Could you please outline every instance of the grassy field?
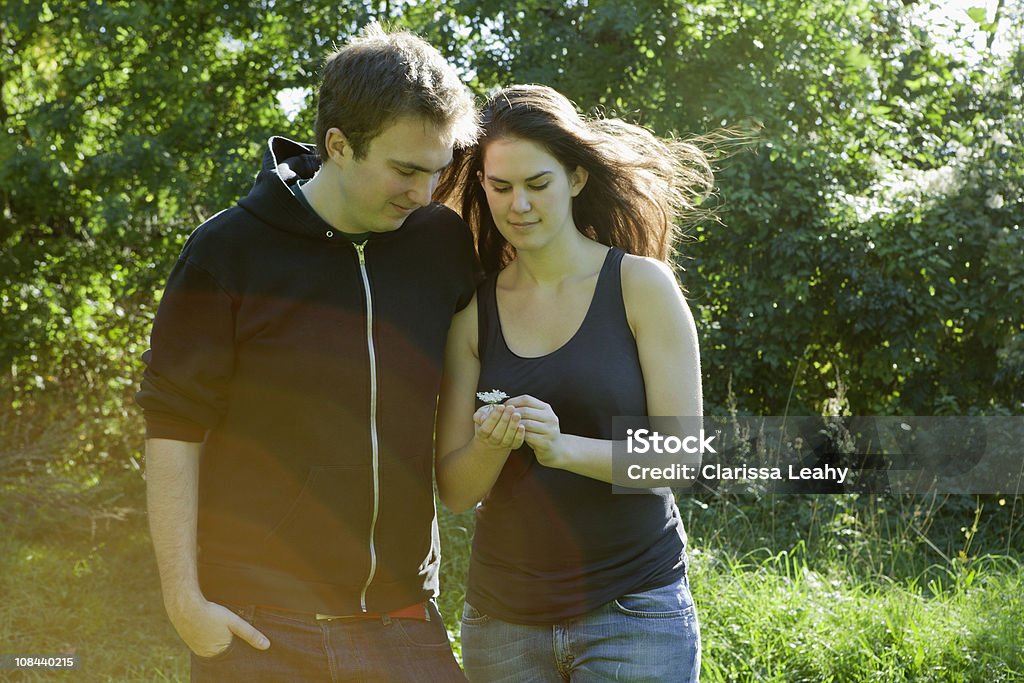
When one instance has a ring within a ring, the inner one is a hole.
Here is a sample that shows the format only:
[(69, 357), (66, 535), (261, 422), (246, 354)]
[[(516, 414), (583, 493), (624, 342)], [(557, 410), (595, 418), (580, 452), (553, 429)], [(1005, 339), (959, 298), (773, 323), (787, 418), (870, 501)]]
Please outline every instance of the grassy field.
[[(947, 519), (924, 501), (861, 501), (825, 496), (783, 500), (701, 502), (687, 497), (680, 503), (691, 537), (691, 580), (700, 616), (704, 646), (702, 681), (1024, 681), (1024, 567), (1001, 548), (1016, 549), (1019, 530), (1007, 505), (986, 512), (978, 501), (967, 501)], [(7, 510), (5, 532), (0, 540), (0, 654), (78, 654), (82, 663), (76, 672), (0, 672), (8, 680), (143, 681), (187, 681), (188, 655), (164, 616), (145, 524), (141, 480), (126, 480), (119, 505), (130, 510), (121, 520), (74, 515), (58, 523), (24, 510), (16, 518)], [(472, 533), (472, 514), (441, 514), (444, 554), (441, 609), (453, 635), (457, 639), (463, 581)], [(906, 517), (914, 520), (914, 505), (924, 506), (913, 527), (928, 532), (926, 542), (913, 531), (884, 526), (895, 504), (907, 504)], [(967, 521), (944, 540), (939, 525), (956, 526), (960, 517)]]
[(139, 681), (188, 681), (188, 661), (184, 648), (163, 612), (155, 564), (146, 528), (142, 481), (127, 480), (123, 519), (93, 519), (75, 514), (61, 521), (23, 513), (18, 524), (8, 526), (0, 542), (0, 654), (37, 655), (78, 654), (80, 662), (78, 670), (59, 672), (6, 673), (10, 680)]

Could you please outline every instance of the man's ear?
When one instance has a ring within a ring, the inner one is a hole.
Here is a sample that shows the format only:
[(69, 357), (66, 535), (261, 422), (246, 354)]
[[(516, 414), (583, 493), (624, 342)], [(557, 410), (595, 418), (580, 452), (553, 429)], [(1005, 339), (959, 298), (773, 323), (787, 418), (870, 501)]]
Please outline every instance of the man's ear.
[(569, 177), (570, 191), (571, 197), (577, 197), (585, 186), (589, 177), (589, 173), (585, 167), (577, 166), (572, 172)]
[(329, 158), (336, 163), (340, 165), (344, 165), (348, 159), (353, 158), (353, 151), (350, 143), (342, 131), (336, 127), (332, 127), (325, 133), (325, 147)]

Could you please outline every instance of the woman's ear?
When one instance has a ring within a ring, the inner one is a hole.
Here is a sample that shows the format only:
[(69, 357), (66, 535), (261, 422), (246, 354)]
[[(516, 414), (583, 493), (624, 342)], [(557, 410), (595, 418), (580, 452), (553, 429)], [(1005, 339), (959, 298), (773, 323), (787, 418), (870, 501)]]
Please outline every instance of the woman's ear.
[(484, 177), (482, 171), (477, 171), (476, 174), (477, 180), (482, 186), (484, 183)]
[(351, 145), (342, 131), (338, 128), (332, 127), (325, 133), (325, 147), (329, 158), (336, 163), (344, 166), (345, 160), (353, 157)]
[(589, 177), (589, 173), (585, 167), (578, 166), (570, 173), (569, 177), (570, 193), (573, 198), (579, 195), (579, 194), (585, 186)]

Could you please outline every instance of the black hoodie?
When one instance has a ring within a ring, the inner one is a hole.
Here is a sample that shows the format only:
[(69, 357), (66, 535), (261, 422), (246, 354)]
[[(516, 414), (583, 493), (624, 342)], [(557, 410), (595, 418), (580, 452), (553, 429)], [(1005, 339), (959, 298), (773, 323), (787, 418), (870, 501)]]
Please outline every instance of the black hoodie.
[(146, 413), (147, 437), (202, 442), (199, 493), (199, 575), (205, 597), (218, 603), (263, 605), (308, 612), (347, 614), (393, 611), (436, 595), (439, 552), (433, 493), (433, 425), (445, 342), (451, 317), (471, 299), (476, 269), (470, 232), (457, 214), (437, 204), (413, 212), (397, 231), (374, 234), (359, 248), (301, 204), (287, 185), (312, 176), (319, 164), (313, 147), (274, 137), (250, 195), (201, 225), (189, 238), (171, 274), (154, 323), (144, 379), (137, 400)]

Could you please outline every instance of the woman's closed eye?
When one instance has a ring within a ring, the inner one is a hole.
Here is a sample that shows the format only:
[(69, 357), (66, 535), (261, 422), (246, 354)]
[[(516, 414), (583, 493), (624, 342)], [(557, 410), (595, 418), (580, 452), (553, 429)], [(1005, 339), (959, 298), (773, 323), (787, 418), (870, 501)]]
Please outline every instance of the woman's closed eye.
[[(492, 191), (499, 193), (505, 193), (510, 191), (512, 187), (506, 186), (492, 186)], [(529, 190), (535, 191), (539, 191), (544, 189), (548, 187), (549, 183), (545, 183), (541, 185), (531, 185), (527, 186)]]

